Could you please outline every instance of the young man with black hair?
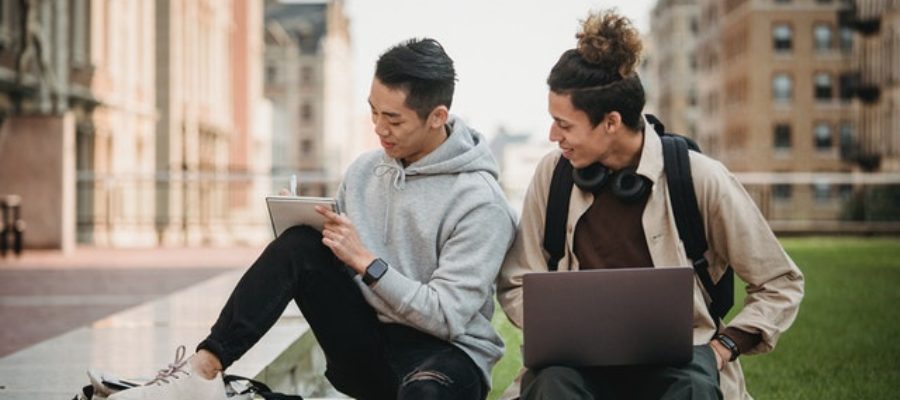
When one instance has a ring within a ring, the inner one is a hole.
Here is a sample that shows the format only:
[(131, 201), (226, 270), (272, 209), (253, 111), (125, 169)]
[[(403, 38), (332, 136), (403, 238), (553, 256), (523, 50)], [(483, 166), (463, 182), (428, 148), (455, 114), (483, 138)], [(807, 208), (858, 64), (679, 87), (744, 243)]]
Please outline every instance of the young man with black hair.
[(307, 226), (293, 227), (272, 242), (240, 280), (208, 337), (189, 360), (179, 360), (151, 385), (118, 393), (111, 400), (152, 399), (217, 400), (225, 398), (220, 372), (242, 356), (275, 322), (291, 299), (297, 302), (326, 355), (328, 380), (339, 390), (358, 399), (484, 399), (489, 388), (491, 367), (502, 355), (503, 343), (490, 323), (493, 312), (493, 284), (506, 251), (513, 239), (516, 221), (497, 182), (498, 168), (483, 136), (449, 114), (456, 78), (453, 63), (436, 40), (410, 40), (391, 48), (379, 58), (368, 101), (375, 130), (383, 149), (361, 155), (347, 170), (337, 196), (343, 215), (320, 209), (326, 223), (322, 234)]

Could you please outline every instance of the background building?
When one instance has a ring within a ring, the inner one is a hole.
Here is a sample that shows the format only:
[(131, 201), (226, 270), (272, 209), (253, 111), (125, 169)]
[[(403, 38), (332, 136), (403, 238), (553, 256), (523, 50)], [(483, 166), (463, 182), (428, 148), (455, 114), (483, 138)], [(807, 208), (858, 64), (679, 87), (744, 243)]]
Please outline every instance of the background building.
[(272, 234), (268, 226), (259, 222), (268, 219), (265, 196), (273, 193), (270, 176), (271, 170), (271, 135), (272, 129), (271, 112), (272, 104), (264, 97), (263, 86), (264, 54), (265, 50), (264, 35), (264, 6), (259, 0), (233, 0), (234, 19), (230, 53), (232, 67), (230, 80), (233, 84), (232, 107), (235, 134), (229, 144), (230, 154), (228, 189), (228, 228), (231, 239), (243, 243), (262, 243), (269, 240)]
[(21, 195), (27, 247), (69, 249), (77, 242), (103, 246), (197, 245), (268, 240), (262, 197), (269, 193), (270, 154), (267, 104), (262, 96), (262, 3), (253, 0), (67, 1), (31, 0), (0, 2), (0, 193)]
[(698, 17), (700, 29), (698, 29), (694, 50), (697, 66), (696, 79), (699, 117), (701, 122), (697, 125), (696, 138), (704, 152), (715, 157), (721, 153), (721, 136), (724, 123), (724, 115), (721, 111), (723, 102), (721, 97), (722, 83), (722, 68), (721, 64), (723, 44), (721, 38), (721, 2), (710, 0), (698, 0), (695, 4), (699, 11)]
[(359, 150), (353, 114), (349, 27), (342, 0), (323, 0), (295, 3), (267, 1), (265, 21), (266, 64), (265, 93), (273, 105), (272, 172), (277, 184), (284, 185), (289, 175), (298, 173), (301, 191), (306, 194), (320, 195), (333, 194), (342, 172)]
[(848, 95), (855, 98), (858, 130), (841, 132), (841, 148), (843, 157), (849, 161), (857, 163), (861, 169), (868, 171), (900, 171), (900, 93), (900, 17), (900, 1), (859, 0), (855, 1), (844, 1), (838, 17), (842, 35), (847, 35), (848, 42), (852, 42), (852, 55), (851, 70), (841, 78), (848, 88)]
[[(648, 103), (657, 115), (664, 123), (668, 131), (675, 132), (694, 138), (698, 138), (698, 99), (696, 78), (697, 58), (695, 53), (696, 39), (699, 29), (699, 10), (696, 0), (659, 0), (651, 13), (649, 43), (653, 43), (646, 51), (652, 52), (652, 86), (653, 98), (648, 98)], [(701, 148), (706, 149), (705, 143), (700, 143)]]
[[(107, 161), (95, 162), (92, 134), (98, 129), (106, 135), (109, 131), (105, 123), (111, 120), (122, 119), (140, 125), (143, 101), (138, 101), (125, 112), (119, 105), (101, 102), (115, 100), (102, 97), (110, 92), (105, 89), (95, 95), (94, 82), (102, 80), (105, 88), (125, 83), (106, 74), (112, 56), (95, 50), (90, 32), (101, 27), (92, 24), (89, 3), (85, 1), (29, 1), (5, 1), (0, 4), (0, 195), (16, 194), (22, 197), (21, 215), (27, 225), (25, 239), (26, 247), (73, 249), (76, 237), (76, 126), (79, 132), (80, 148), (85, 151), (77, 165), (102, 164), (101, 168), (135, 168), (135, 164), (111, 166)], [(122, 93), (119, 99), (135, 100), (132, 93)], [(96, 207), (91, 198), (84, 202), (84, 209)], [(101, 116), (95, 124), (94, 115), (96, 109)], [(135, 88), (143, 77), (134, 77)]]
[(658, 70), (657, 66), (658, 62), (655, 49), (656, 45), (653, 37), (650, 33), (646, 33), (642, 36), (643, 46), (642, 57), (638, 69), (638, 73), (645, 91), (645, 96), (646, 100), (644, 112), (656, 115), (659, 117), (662, 115), (658, 112), (659, 95), (657, 89)]
[(193, 245), (205, 243), (220, 243), (226, 241), (227, 181), (222, 179), (229, 171), (229, 142), (235, 135), (232, 97), (234, 90), (231, 71), (234, 66), (230, 55), (234, 12), (232, 0), (217, 1), (203, 0), (185, 1), (161, 0), (156, 2), (157, 10), (157, 108), (159, 113), (156, 141), (157, 188), (156, 193), (156, 226), (159, 243)]
[(72, 38), (70, 52), (73, 67), (70, 76), (72, 84), (97, 102), (75, 101), (70, 105), (77, 118), (75, 155), (78, 180), (77, 189), (77, 242), (109, 246), (148, 246), (156, 243), (154, 224), (154, 184), (152, 177), (155, 169), (156, 101), (154, 86), (155, 66), (155, 16), (153, 2), (136, 1), (104, 2), (100, 1), (75, 1), (70, 9)]
[[(838, 2), (814, 0), (699, 0), (698, 79), (699, 99), (703, 121), (700, 136), (713, 144), (708, 151), (735, 172), (849, 172), (853, 165), (840, 158), (839, 139), (841, 132), (853, 132), (857, 127), (848, 92), (838, 84), (850, 67), (852, 40), (837, 24)], [(754, 187), (751, 191), (769, 220), (801, 221), (836, 219), (840, 216), (842, 202), (849, 194), (849, 186), (817, 181), (806, 185), (783, 183)]]

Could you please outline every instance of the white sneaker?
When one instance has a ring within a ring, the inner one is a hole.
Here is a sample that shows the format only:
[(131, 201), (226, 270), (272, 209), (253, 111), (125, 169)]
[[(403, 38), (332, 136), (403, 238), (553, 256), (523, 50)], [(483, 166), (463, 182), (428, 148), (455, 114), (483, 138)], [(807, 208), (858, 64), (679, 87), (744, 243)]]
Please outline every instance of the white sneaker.
[(218, 372), (215, 378), (209, 380), (194, 372), (189, 362), (185, 357), (185, 347), (180, 345), (176, 352), (176, 360), (166, 368), (159, 371), (155, 379), (142, 386), (121, 391), (109, 397), (109, 400), (227, 400), (222, 375)]

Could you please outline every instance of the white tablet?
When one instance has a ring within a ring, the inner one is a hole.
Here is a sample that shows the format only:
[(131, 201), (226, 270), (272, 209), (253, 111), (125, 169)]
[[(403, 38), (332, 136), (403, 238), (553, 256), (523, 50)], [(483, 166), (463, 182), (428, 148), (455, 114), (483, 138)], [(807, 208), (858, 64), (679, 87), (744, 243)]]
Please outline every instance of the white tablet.
[(315, 206), (318, 205), (328, 208), (335, 212), (340, 212), (335, 198), (318, 197), (276, 196), (267, 196), (266, 201), (274, 233), (276, 237), (280, 236), (284, 231), (294, 226), (301, 225), (307, 225), (311, 226), (321, 232), (324, 225), (324, 217), (315, 211)]

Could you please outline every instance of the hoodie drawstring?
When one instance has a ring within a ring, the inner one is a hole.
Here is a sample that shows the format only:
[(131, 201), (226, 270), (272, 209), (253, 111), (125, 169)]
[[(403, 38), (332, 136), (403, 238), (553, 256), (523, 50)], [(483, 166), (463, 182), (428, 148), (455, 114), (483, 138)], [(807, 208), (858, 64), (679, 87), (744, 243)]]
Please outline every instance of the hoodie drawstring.
[(405, 171), (402, 167), (392, 163), (383, 162), (375, 166), (374, 171), (375, 175), (380, 177), (392, 172), (395, 173), (392, 184), (395, 189), (399, 190), (403, 190), (405, 186), (406, 175)]
[[(392, 185), (396, 190), (403, 190), (405, 186), (406, 174), (405, 169), (395, 163), (382, 162), (374, 167), (374, 174), (379, 177), (380, 177), (393, 172), (394, 173)], [(384, 213), (384, 223), (382, 235), (383, 243), (387, 244), (388, 240), (388, 235), (391, 218), (391, 209), (393, 190), (388, 190)]]

